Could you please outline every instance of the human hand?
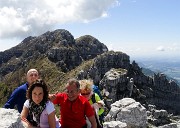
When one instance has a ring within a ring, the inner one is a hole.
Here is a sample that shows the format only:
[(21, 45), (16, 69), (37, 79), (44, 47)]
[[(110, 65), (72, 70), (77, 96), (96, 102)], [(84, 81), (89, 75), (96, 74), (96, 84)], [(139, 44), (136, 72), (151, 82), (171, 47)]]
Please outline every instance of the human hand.
[(34, 128), (34, 126), (32, 126), (30, 122), (25, 118), (21, 118), (21, 120), (23, 127), (28, 128)]
[(57, 92), (53, 94), (49, 94), (49, 96), (48, 96), (50, 100), (51, 101), (52, 101), (56, 99), (56, 95), (59, 93)]
[(105, 104), (103, 100), (102, 100), (98, 101), (97, 102), (97, 103), (100, 109), (101, 108), (105, 106)]
[(92, 107), (96, 110), (99, 110), (99, 106), (98, 103), (94, 103), (93, 105), (92, 103)]
[(98, 104), (96, 103), (95, 103), (91, 105), (94, 110), (96, 114), (98, 114), (99, 108)]

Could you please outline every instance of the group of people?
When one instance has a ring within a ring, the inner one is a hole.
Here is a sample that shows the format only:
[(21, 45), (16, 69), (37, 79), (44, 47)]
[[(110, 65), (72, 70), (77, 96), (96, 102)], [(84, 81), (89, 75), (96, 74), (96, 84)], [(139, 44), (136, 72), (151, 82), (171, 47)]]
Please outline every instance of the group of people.
[[(26, 77), (27, 81), (26, 83), (22, 85), (15, 89), (6, 103), (5, 102), (4, 108), (9, 108), (13, 109), (16, 105), (18, 111), (21, 115), (21, 119), (23, 124), (28, 128), (38, 128), (36, 127), (45, 128), (98, 128), (102, 127), (102, 122), (97, 122), (99, 121), (99, 117), (104, 111), (103, 106), (104, 108), (104, 102), (100, 98), (98, 94), (94, 93), (92, 89), (93, 81), (91, 80), (78, 80), (73, 78), (68, 81), (63, 92), (59, 92), (54, 94), (49, 94), (48, 87), (45, 82), (41, 79), (37, 70), (35, 69), (30, 69), (27, 73)], [(55, 104), (58, 104), (60, 107), (60, 118), (58, 119), (55, 113)]]

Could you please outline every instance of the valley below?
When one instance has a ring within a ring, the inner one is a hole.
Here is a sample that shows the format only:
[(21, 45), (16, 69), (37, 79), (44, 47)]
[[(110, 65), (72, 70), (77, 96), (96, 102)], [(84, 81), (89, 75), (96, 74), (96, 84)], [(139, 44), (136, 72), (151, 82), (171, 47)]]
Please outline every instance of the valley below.
[[(136, 61), (140, 67), (151, 70), (152, 71), (155, 73), (162, 73), (166, 75), (168, 79), (172, 79), (176, 81), (179, 86), (180, 84), (180, 59), (178, 58), (172, 58), (174, 59), (170, 58), (168, 59), (160, 58), (156, 59), (152, 58), (137, 58)], [(146, 71), (147, 76), (148, 75), (152, 75), (152, 72), (148, 74)]]

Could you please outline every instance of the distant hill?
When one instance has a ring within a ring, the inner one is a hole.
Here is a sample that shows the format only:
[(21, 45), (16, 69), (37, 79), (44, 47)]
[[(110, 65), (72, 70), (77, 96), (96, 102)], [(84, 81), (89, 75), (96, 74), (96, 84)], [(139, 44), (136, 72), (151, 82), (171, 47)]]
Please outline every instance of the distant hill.
[(158, 60), (151, 59), (145, 60), (147, 59), (142, 60), (144, 59), (138, 60), (138, 63), (141, 68), (142, 66), (142, 70), (144, 74), (153, 76), (154, 73), (163, 73), (167, 75), (167, 77), (169, 80), (172, 79), (177, 82), (180, 87), (180, 60), (179, 60), (175, 58), (174, 58), (175, 59), (174, 61), (170, 60), (170, 61), (166, 59), (162, 59)]

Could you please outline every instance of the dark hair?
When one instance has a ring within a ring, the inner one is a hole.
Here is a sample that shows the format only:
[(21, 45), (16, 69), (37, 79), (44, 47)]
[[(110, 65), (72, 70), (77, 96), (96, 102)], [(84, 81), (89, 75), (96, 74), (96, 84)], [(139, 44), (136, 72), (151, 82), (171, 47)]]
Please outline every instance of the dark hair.
[(32, 91), (33, 91), (35, 87), (42, 87), (44, 95), (43, 97), (43, 101), (45, 102), (49, 101), (48, 100), (49, 91), (47, 86), (45, 82), (41, 79), (38, 79), (34, 82), (33, 83), (30, 87), (29, 85), (29, 87), (26, 94), (26, 98), (32, 100)]
[(79, 88), (80, 90), (80, 84), (78, 80), (74, 78), (70, 79), (69, 79), (67, 84), (70, 85), (71, 85), (75, 84), (78, 90)]

